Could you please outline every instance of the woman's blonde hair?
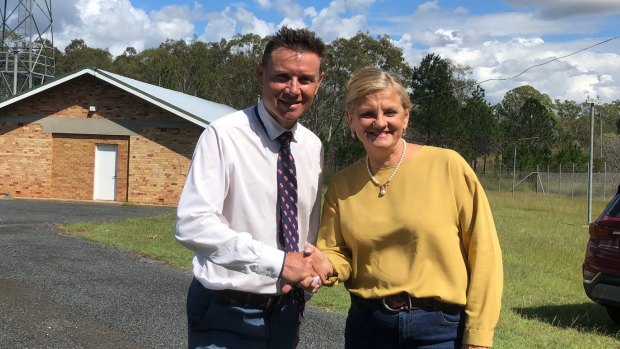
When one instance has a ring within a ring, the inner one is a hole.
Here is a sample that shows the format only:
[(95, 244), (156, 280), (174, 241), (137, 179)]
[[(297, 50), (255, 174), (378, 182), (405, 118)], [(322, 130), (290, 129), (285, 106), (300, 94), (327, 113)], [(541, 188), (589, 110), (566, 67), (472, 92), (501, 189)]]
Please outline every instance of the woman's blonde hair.
[(347, 84), (346, 101), (346, 110), (351, 113), (355, 103), (360, 99), (374, 93), (390, 88), (394, 88), (399, 95), (404, 109), (410, 109), (411, 105), (411, 101), (409, 95), (396, 75), (376, 67), (366, 66), (355, 71), (351, 76)]

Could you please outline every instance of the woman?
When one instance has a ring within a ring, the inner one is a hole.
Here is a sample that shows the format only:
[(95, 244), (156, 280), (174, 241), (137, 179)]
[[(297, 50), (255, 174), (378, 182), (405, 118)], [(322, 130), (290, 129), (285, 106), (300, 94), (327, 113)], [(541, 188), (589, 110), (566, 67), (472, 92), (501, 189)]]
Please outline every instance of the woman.
[(333, 176), (325, 196), (321, 225), (317, 246), (333, 265), (333, 275), (325, 284), (344, 282), (351, 296), (351, 304), (345, 328), (345, 348), (477, 348), (491, 346), (494, 328), (498, 320), (503, 282), (501, 255), (499, 244), (487, 198), (475, 174), (460, 155), (450, 150), (408, 143), (403, 138), (409, 119), (410, 102), (408, 94), (395, 76), (377, 68), (367, 67), (354, 72), (347, 85), (346, 114), (351, 131), (363, 143), (367, 156)]

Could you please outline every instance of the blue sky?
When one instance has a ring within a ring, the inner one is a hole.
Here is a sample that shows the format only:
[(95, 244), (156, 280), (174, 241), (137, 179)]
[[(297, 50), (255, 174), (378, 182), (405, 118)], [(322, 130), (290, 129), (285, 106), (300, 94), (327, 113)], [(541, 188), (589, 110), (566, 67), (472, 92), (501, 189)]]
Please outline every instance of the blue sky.
[[(270, 34), (283, 24), (295, 27), (308, 27), (328, 42), (340, 37), (348, 38), (360, 31), (376, 36), (387, 35), (402, 49), (408, 63), (415, 67), (427, 53), (435, 53), (471, 68), (471, 78), (478, 81), (514, 76), (531, 66), (556, 58), (620, 35), (620, 0), (527, 0), (483, 1), (433, 0), (429, 1), (363, 0), (299, 1), (295, 0), (203, 1), (173, 0), (54, 0), (54, 44), (62, 49), (74, 38), (83, 38), (90, 47), (107, 48), (113, 54), (121, 54), (128, 45), (140, 50), (155, 46), (167, 39), (189, 39), (195, 36), (204, 41), (218, 41), (222, 38), (228, 39), (239, 33), (254, 33), (263, 36)], [(533, 86), (553, 99), (583, 101), (588, 95), (599, 96), (603, 103), (620, 99), (620, 38), (575, 55), (532, 69), (515, 79), (495, 80), (482, 84), (491, 103), (499, 103), (507, 90), (526, 84)]]

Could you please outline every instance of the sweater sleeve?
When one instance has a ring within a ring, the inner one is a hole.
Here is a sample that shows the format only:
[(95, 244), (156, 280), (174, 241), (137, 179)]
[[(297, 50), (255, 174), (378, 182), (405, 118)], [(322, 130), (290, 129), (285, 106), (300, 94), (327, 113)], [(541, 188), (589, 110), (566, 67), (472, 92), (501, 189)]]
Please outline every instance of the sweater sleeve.
[(467, 315), (463, 343), (467, 344), (491, 347), (495, 327), (498, 321), (500, 310), (503, 285), (503, 272), (501, 250), (492, 214), (487, 197), (477, 177), (474, 172), (464, 159), (459, 156), (452, 159), (450, 169), (455, 190), (455, 195), (463, 246), (466, 253), (466, 262), (469, 275), (469, 279), (465, 311)]
[(317, 247), (324, 253), (332, 265), (334, 272), (334, 276), (329, 279), (326, 283), (327, 286), (332, 286), (348, 280), (351, 274), (351, 253), (344, 240), (341, 229), (337, 201), (334, 194), (334, 186), (332, 181), (325, 195), (317, 243)]

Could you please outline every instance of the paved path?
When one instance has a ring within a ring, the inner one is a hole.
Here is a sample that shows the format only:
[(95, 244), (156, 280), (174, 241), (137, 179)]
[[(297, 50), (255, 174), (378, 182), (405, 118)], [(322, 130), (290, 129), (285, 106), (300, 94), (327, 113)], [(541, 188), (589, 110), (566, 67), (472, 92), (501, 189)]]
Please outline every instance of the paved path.
[[(185, 294), (192, 276), (187, 272), (178, 270), (131, 253), (88, 242), (79, 238), (58, 234), (57, 226), (62, 223), (92, 221), (109, 221), (164, 214), (174, 210), (170, 208), (32, 200), (0, 199), (0, 348), (186, 348)], [(309, 307), (303, 326), (300, 349), (327, 348), (342, 348), (344, 316)]]

